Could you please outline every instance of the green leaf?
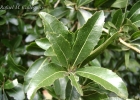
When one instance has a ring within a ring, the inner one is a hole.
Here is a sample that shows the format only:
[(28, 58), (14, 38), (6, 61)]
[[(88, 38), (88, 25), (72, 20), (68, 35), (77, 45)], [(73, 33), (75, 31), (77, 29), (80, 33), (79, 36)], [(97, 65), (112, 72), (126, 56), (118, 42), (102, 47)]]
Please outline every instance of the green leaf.
[(26, 48), (27, 52), (28, 53), (32, 55), (36, 55), (39, 56), (44, 54), (44, 50), (43, 50), (39, 47), (38, 46), (35, 42), (30, 43)]
[(97, 7), (101, 6), (103, 4), (109, 0), (94, 0), (94, 6)]
[(101, 10), (101, 12), (96, 12), (87, 22), (81, 29), (80, 28), (77, 34), (76, 41), (75, 39), (74, 45), (72, 49), (72, 66), (75, 66), (83, 61), (91, 52), (97, 44), (102, 33), (102, 30), (104, 22), (105, 16), (104, 18), (104, 14)]
[(49, 47), (44, 53), (45, 56), (56, 56), (55, 52), (53, 51), (52, 47)]
[(61, 22), (57, 20), (58, 19), (53, 16), (47, 13), (43, 12), (39, 12), (39, 16), (41, 17), (44, 27), (44, 32), (48, 34), (53, 32), (54, 33), (60, 34), (64, 36), (65, 37), (68, 33), (68, 28), (61, 23)]
[(132, 21), (132, 24), (133, 22), (136, 26), (140, 27), (140, 6), (139, 8), (140, 2), (138, 2), (134, 4), (130, 10), (130, 12), (129, 12), (127, 17)]
[(16, 100), (24, 100), (25, 98), (25, 94), (23, 90), (23, 86), (20, 84), (17, 85), (17, 86), (9, 90), (6, 90), (6, 92), (9, 96), (14, 98)]
[(57, 66), (59, 65), (52, 64), (48, 64), (50, 65), (45, 65), (42, 67), (41, 68), (32, 78), (28, 83), (26, 86), (27, 91), (26, 89), (28, 99), (32, 100), (37, 90), (41, 88), (42, 87), (49, 86), (57, 79), (64, 77), (66, 75), (66, 71), (61, 67)]
[(126, 53), (125, 51), (125, 66), (128, 67), (129, 65), (129, 58), (130, 54), (128, 50)]
[(2, 25), (6, 23), (6, 21), (4, 17), (0, 17), (0, 25)]
[(116, 33), (108, 39), (102, 44), (90, 53), (90, 55), (82, 62), (81, 66), (83, 66), (89, 62), (90, 61), (94, 59), (95, 58), (104, 51), (109, 44), (111, 44), (114, 39), (118, 37), (117, 36), (120, 34)]
[(12, 47), (9, 40), (7, 39), (2, 39), (1, 41), (3, 44), (4, 45), (7, 47), (11, 49)]
[(24, 75), (26, 70), (23, 66), (19, 65), (17, 65), (11, 56), (10, 52), (8, 55), (8, 64), (9, 64), (11, 69), (20, 75)]
[(11, 42), (12, 48), (15, 49), (21, 44), (22, 40), (22, 36), (20, 35), (19, 35), (18, 36), (14, 38)]
[(140, 31), (136, 31), (138, 32), (134, 32), (131, 36), (132, 41), (133, 40), (140, 37)]
[(69, 9), (65, 7), (58, 7), (56, 8), (52, 11), (49, 13), (59, 19), (63, 17), (64, 16), (69, 13)]
[(49, 40), (52, 44), (53, 51), (55, 52), (56, 56), (61, 64), (62, 64), (63, 67), (68, 67), (69, 61), (71, 55), (71, 51), (70, 44), (60, 33), (59, 35), (52, 33), (48, 34), (47, 36)]
[(111, 7), (119, 8), (123, 8), (127, 7), (128, 3), (128, 0), (116, 0), (112, 5)]
[(71, 85), (74, 86), (78, 93), (82, 96), (83, 96), (83, 94), (82, 87), (81, 89), (79, 82), (78, 84), (79, 79), (80, 78), (72, 73), (71, 72), (69, 78), (71, 81)]
[(3, 75), (0, 71), (0, 85), (3, 83), (4, 79)]
[(105, 94), (93, 93), (90, 94), (86, 96), (81, 97), (85, 100), (93, 100), (94, 97), (94, 100), (111, 100), (113, 99), (108, 99), (107, 95)]
[(26, 72), (24, 78), (25, 81), (28, 81), (40, 70), (43, 66), (48, 64), (48, 62), (47, 58), (40, 58), (36, 60), (29, 68)]
[(66, 91), (65, 93), (67, 84), (68, 81), (68, 78), (64, 77), (66, 78), (61, 78), (56, 80), (54, 83), (54, 89), (56, 94), (58, 95), (61, 100), (65, 100), (66, 98), (65, 94), (66, 96)]
[(2, 100), (9, 100), (4, 90), (3, 89)]
[(32, 0), (32, 4), (33, 6), (37, 4), (38, 2), (38, 0)]
[(117, 10), (116, 10), (113, 16), (112, 21), (112, 22), (118, 29), (119, 30), (123, 21), (123, 14), (121, 9)]
[(6, 10), (0, 10), (0, 15), (2, 15), (6, 13)]
[(18, 82), (16, 78), (15, 80), (11, 81), (12, 80), (7, 80), (4, 84), (4, 89), (11, 89), (18, 85)]
[(96, 82), (102, 86), (106, 89), (111, 91), (115, 93), (119, 96), (125, 99), (129, 98), (128, 97), (128, 94), (127, 89), (125, 84), (119, 76), (110, 70), (106, 69), (107, 68), (95, 67), (84, 67), (86, 68), (82, 68), (76, 71), (76, 74), (80, 75), (80, 76), (88, 78)]
[(71, 86), (71, 81), (68, 81), (68, 83), (66, 89), (66, 96), (67, 100), (79, 100), (80, 96), (78, 92), (77, 91), (74, 86)]
[(35, 40), (36, 44), (41, 48), (45, 50), (46, 50), (52, 45), (48, 42), (50, 41), (46, 38), (43, 38)]
[(78, 21), (79, 21), (81, 26), (83, 26), (92, 15), (91, 13), (85, 10), (81, 9), (79, 9), (77, 15)]
[(93, 1), (94, 0), (77, 0), (77, 3), (76, 3), (78, 7), (83, 6), (81, 5), (85, 5)]

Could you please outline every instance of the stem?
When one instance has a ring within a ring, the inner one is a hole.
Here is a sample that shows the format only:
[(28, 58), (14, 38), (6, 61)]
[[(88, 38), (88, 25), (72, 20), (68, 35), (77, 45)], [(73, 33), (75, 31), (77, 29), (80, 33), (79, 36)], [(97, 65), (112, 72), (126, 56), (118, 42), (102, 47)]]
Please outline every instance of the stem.
[(57, 0), (57, 1), (54, 6), (55, 9), (58, 5), (60, 1), (61, 0)]
[(96, 9), (85, 7), (80, 7), (81, 9), (93, 11), (94, 10), (98, 10), (95, 8)]
[(126, 43), (123, 39), (119, 38), (119, 41), (124, 45), (137, 52), (140, 53), (140, 50), (137, 48), (128, 43)]

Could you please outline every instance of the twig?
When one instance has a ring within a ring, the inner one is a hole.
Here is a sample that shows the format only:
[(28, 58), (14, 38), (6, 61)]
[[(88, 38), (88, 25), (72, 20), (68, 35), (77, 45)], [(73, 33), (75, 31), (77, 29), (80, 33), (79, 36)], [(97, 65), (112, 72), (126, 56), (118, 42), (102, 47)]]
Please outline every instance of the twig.
[(58, 5), (60, 1), (61, 0), (57, 0), (57, 1), (54, 6), (55, 9)]
[(108, 34), (109, 32), (110, 31), (104, 28), (101, 30)]
[(140, 53), (140, 50), (137, 48), (128, 43), (127, 43), (120, 38), (119, 37), (119, 41), (124, 45), (137, 52)]
[(93, 9), (94, 8), (83, 7), (79, 7), (82, 9), (93, 11), (93, 10), (97, 10), (97, 8)]

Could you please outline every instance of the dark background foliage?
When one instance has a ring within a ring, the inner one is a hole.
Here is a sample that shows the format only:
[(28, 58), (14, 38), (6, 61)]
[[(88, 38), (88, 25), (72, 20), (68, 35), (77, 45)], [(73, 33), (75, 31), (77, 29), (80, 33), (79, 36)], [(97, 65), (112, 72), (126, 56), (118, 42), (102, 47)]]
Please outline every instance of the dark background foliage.
[[(38, 15), (38, 12), (43, 11), (47, 12), (55, 16), (67, 26), (71, 31), (75, 31), (84, 24), (91, 15), (96, 11), (104, 10), (106, 17), (106, 21), (111, 21), (112, 12), (115, 12), (115, 10), (122, 9), (123, 12), (125, 12), (125, 7), (119, 7), (116, 5), (112, 6), (116, 0), (101, 0), (86, 0), (90, 2), (86, 2), (78, 5), (76, 0), (40, 0), (39, 3), (33, 6), (29, 0), (4, 0), (0, 2), (0, 98), (6, 98), (2, 100), (5, 100), (14, 98), (20, 100), (22, 98), (26, 98), (26, 95), (24, 94), (23, 87), (24, 78), (23, 74), (17, 73), (16, 68), (19, 67), (25, 71), (23, 73), (27, 70), (36, 59), (43, 55), (44, 51), (37, 46), (33, 41), (42, 37), (45, 37), (43, 25)], [(139, 54), (123, 45), (118, 41), (120, 40), (115, 40), (112, 44), (108, 46), (106, 50), (94, 60), (90, 62), (90, 65), (96, 65), (104, 67), (112, 70), (118, 74), (126, 82), (129, 94), (129, 98), (134, 98), (138, 100), (140, 99), (140, 54)], [(133, 30), (123, 35), (124, 35), (125, 40), (131, 43), (135, 43), (140, 45), (140, 38), (133, 40), (131, 35), (133, 32)], [(134, 4), (138, 0), (129, 0), (127, 11), (129, 11)], [(101, 37), (101, 43), (105, 41), (108, 36), (104, 31)], [(37, 98), (42, 98), (41, 93), (38, 93)], [(107, 22), (104, 27), (108, 28)]]

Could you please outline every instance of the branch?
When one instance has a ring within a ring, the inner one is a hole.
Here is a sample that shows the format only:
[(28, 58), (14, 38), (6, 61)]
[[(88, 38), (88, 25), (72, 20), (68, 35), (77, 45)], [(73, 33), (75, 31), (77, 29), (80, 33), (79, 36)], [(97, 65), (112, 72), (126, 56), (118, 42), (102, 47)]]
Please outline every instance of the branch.
[(123, 40), (120, 38), (119, 37), (119, 41), (124, 45), (137, 52), (140, 53), (140, 50), (137, 48), (128, 43), (127, 43)]

